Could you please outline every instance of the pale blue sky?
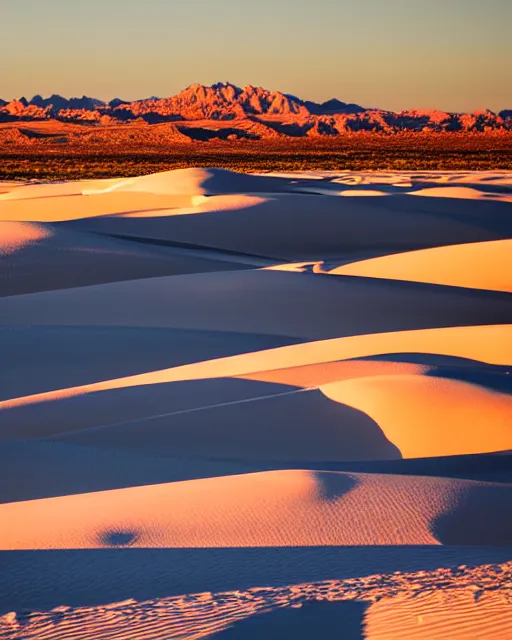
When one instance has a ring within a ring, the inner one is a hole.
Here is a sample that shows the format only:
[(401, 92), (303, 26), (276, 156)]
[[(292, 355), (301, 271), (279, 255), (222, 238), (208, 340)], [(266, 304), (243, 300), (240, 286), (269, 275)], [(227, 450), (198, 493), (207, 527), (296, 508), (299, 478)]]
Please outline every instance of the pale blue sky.
[(60, 93), (67, 96), (83, 93), (108, 100), (115, 96), (130, 100), (151, 95), (168, 96), (195, 82), (207, 84), (227, 80), (239, 85), (254, 84), (294, 94), (305, 99), (325, 100), (334, 96), (346, 101), (392, 109), (411, 108), (438, 108), (448, 110), (502, 109), (512, 107), (512, 0), (185, 0), (0, 0), (0, 97), (7, 99), (24, 95)]

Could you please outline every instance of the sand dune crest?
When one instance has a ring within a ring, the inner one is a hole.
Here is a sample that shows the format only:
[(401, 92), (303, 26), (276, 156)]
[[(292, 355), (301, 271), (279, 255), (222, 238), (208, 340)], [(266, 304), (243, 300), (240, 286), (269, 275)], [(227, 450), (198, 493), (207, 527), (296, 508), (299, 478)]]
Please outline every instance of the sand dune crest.
[(386, 256), (349, 264), (329, 270), (328, 273), (333, 274), (372, 277), (432, 283), (437, 284), (512, 292), (512, 279), (509, 268), (512, 257), (512, 240), (486, 242), (435, 248)]

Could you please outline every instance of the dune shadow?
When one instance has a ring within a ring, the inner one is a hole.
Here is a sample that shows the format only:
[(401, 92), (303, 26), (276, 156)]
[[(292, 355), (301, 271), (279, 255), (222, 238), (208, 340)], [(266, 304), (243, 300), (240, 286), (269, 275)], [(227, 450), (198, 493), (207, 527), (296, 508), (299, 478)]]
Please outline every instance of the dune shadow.
[(255, 351), (297, 344), (301, 340), (279, 336), (210, 330), (181, 329), (156, 327), (88, 326), (16, 326), (0, 328), (0, 351), (4, 365), (9, 371), (9, 376), (3, 376), (0, 392), (0, 400), (80, 385), (203, 361)]
[(362, 577), (381, 573), (431, 571), (439, 568), (507, 562), (511, 559), (511, 547), (432, 546), (299, 547), (154, 549), (132, 548), (84, 549), (0, 552), (0, 614), (19, 609), (46, 610), (62, 605), (77, 606), (95, 606), (110, 602), (118, 602), (132, 598), (138, 601), (209, 591), (215, 593), (259, 587), (278, 587), (308, 582)]
[(318, 484), (320, 500), (329, 501), (335, 501), (341, 498), (349, 492), (357, 487), (359, 483), (357, 479), (349, 475), (344, 474), (322, 473), (315, 473), (315, 478)]
[[(450, 222), (463, 222), (469, 226), (473, 227), (473, 232), (480, 231), (481, 239), (475, 238), (475, 242), (481, 241), (485, 239), (508, 239), (512, 234), (512, 221), (509, 210), (510, 203), (481, 199), (469, 200), (462, 198), (451, 198), (431, 196), (425, 197), (403, 193), (394, 198), (379, 198), (379, 206), (397, 211), (407, 210), (415, 214), (427, 214), (449, 223)], [(426, 184), (416, 185), (415, 190), (425, 188)], [(435, 183), (429, 186), (437, 188), (441, 185)], [(464, 244), (468, 240), (461, 240), (459, 244)], [(442, 244), (456, 244), (456, 242), (447, 242)], [(494, 237), (487, 236), (491, 233)]]
[[(450, 245), (509, 238), (512, 233), (512, 225), (508, 203), (475, 200), (468, 208), (467, 201), (450, 198), (426, 198), (400, 193), (387, 197), (344, 198), (293, 191), (294, 186), (288, 179), (256, 176), (233, 180), (232, 173), (217, 171), (205, 179), (202, 187), (213, 194), (250, 193), (258, 192), (275, 195), (243, 210), (221, 209), (194, 215), (146, 218), (91, 218), (64, 222), (68, 226), (110, 234), (132, 235), (146, 240), (154, 239), (240, 252), (244, 254), (271, 256), (284, 260), (319, 260), (364, 250), (381, 249), (384, 254)], [(271, 234), (267, 233), (269, 228), (276, 230)]]
[[(205, 458), (190, 456), (183, 458), (166, 455), (145, 455), (138, 451), (135, 455), (102, 446), (77, 446), (51, 441), (20, 441), (3, 443), (0, 453), (0, 503), (28, 500), (148, 485), (276, 470), (295, 469), (314, 471), (324, 471), (443, 477), (500, 482), (512, 482), (512, 455), (480, 454), (413, 459), (353, 461), (311, 460), (260, 460)], [(347, 476), (342, 476), (346, 491), (337, 480), (334, 486), (327, 486), (329, 474), (318, 474), (320, 496), (327, 500), (335, 499), (354, 487), (348, 485)], [(19, 478), (16, 483), (11, 482), (14, 477)]]
[[(0, 452), (0, 503), (14, 502), (134, 487), (241, 474), (269, 470), (269, 465), (264, 463), (247, 463), (243, 461), (218, 461), (205, 459), (162, 456), (148, 456), (119, 451), (114, 448), (89, 446), (75, 446), (47, 440), (35, 441), (26, 440), (3, 443)], [(16, 483), (11, 480), (17, 478)]]
[(205, 273), (179, 277), (154, 278), (49, 292), (36, 296), (15, 296), (0, 300), (0, 316), (3, 312), (9, 324), (77, 324), (142, 325), (184, 327), (188, 329), (214, 330), (290, 336), (310, 340), (337, 338), (368, 333), (474, 325), (507, 324), (512, 321), (512, 311), (509, 293), (461, 288), (438, 285), (349, 276), (328, 276), (272, 270), (234, 270), (217, 273)]
[(508, 547), (512, 546), (512, 511), (509, 507), (512, 503), (512, 485), (486, 485), (482, 484), (467, 488), (452, 509), (438, 517), (432, 525), (433, 533), (440, 543), (446, 545), (466, 545), (471, 546), (488, 545)]
[[(274, 264), (276, 260), (241, 256), (224, 252), (184, 246), (174, 246), (169, 242), (148, 241), (141, 243), (136, 238), (113, 234), (95, 234), (78, 230), (64, 231), (74, 236), (66, 238), (59, 228), (59, 236), (39, 240), (33, 244), (28, 244), (9, 255), (9, 268), (0, 270), (0, 297), (96, 285), (158, 277), (245, 269), (264, 264)], [(3, 231), (0, 225), (0, 238)]]
[(427, 366), (431, 368), (423, 375), (457, 381), (480, 386), (501, 393), (512, 394), (512, 366), (506, 365), (496, 365), (461, 357), (434, 353), (394, 353), (355, 358), (354, 360), (398, 362), (411, 363)]
[(435, 353), (404, 352), (396, 353), (380, 354), (365, 356), (361, 358), (354, 358), (354, 360), (403, 362), (450, 369), (451, 368), (459, 370), (463, 368), (474, 369), (484, 372), (494, 372), (502, 374), (510, 371), (511, 367), (504, 365), (496, 365), (464, 357)]
[(283, 640), (287, 638), (298, 640), (311, 640), (318, 638), (325, 640), (333, 639), (354, 640), (363, 640), (364, 615), (370, 603), (351, 601), (326, 602), (320, 601), (303, 602), (300, 607), (295, 608), (291, 607), (282, 608), (261, 614), (257, 614), (236, 623), (227, 629), (207, 636), (213, 640)]
[(229, 140), (234, 139), (255, 140), (259, 138), (259, 136), (243, 129), (235, 127), (229, 127), (218, 129), (212, 129), (196, 127), (179, 127), (180, 131), (193, 140), (207, 141), (212, 140)]
[[(377, 423), (365, 413), (329, 399), (319, 390), (306, 390), (250, 381), (247, 386), (240, 386), (245, 395), (234, 396), (232, 390), (237, 382), (248, 382), (232, 379), (217, 379), (154, 385), (150, 390), (153, 398), (158, 391), (162, 395), (161, 402), (167, 404), (169, 413), (144, 417), (145, 405), (137, 406), (133, 401), (140, 392), (143, 399), (148, 396), (143, 387), (99, 392), (90, 402), (98, 400), (96, 425), (102, 413), (111, 403), (133, 413), (134, 418), (113, 423), (106, 422), (100, 427), (64, 430), (66, 413), (60, 417), (61, 434), (55, 430), (53, 437), (61, 442), (95, 445), (140, 453), (210, 459), (268, 462), (275, 460), (292, 461), (296, 459), (325, 460), (327, 456), (340, 460), (396, 459), (402, 457), (400, 451), (387, 438)], [(77, 408), (73, 412), (90, 410), (94, 405), (88, 403), (86, 398), (70, 398), (65, 401), (67, 407)], [(30, 414), (20, 411), (16, 429), (22, 430), (21, 418)], [(55, 428), (57, 412), (52, 423), (47, 417), (48, 429)], [(198, 409), (198, 397), (203, 407)]]
[(115, 530), (117, 531), (107, 531), (100, 535), (100, 542), (106, 546), (117, 547), (126, 547), (131, 545), (134, 543), (138, 536), (136, 532)]
[[(401, 475), (409, 475), (452, 478), (497, 482), (512, 482), (512, 455), (501, 455), (494, 453), (487, 454), (470, 454), (424, 458), (414, 458), (394, 460), (376, 460), (336, 462), (326, 460), (319, 462), (314, 461), (294, 462), (297, 468), (307, 468), (311, 470), (336, 471)], [(291, 464), (285, 465), (284, 460), (280, 466), (290, 468)]]
[[(290, 190), (292, 183), (292, 179), (284, 177), (255, 175), (249, 175), (220, 168), (207, 167), (206, 169), (207, 173), (201, 180), (201, 186), (208, 195), (250, 192), (281, 193)], [(217, 134), (221, 132), (213, 132)]]
[(511, 371), (511, 367), (500, 367), (496, 370), (482, 368), (482, 369), (466, 367), (439, 367), (427, 373), (427, 375), (466, 383), (480, 386), (493, 391), (505, 394), (512, 394), (512, 375), (509, 375)]

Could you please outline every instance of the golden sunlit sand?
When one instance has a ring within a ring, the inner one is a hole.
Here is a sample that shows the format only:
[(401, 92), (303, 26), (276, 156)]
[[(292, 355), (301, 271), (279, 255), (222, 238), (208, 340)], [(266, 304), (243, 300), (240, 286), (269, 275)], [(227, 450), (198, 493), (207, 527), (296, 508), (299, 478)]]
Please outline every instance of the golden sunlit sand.
[(11, 221), (3, 221), (0, 226), (2, 233), (0, 237), (0, 255), (4, 255), (12, 254), (52, 235), (50, 231), (46, 230), (42, 225)]
[(510, 258), (512, 254), (512, 239), (435, 248), (381, 257), (345, 265), (329, 270), (330, 274), (348, 275), (413, 281), (454, 286), (512, 292), (512, 276), (510, 272)]
[(0, 386), (0, 521), (0, 637), (8, 639), (206, 638), (327, 637), (322, 629), (345, 629), (350, 639), (399, 640), (507, 640), (512, 633), (512, 519), (510, 515), (512, 468), (512, 177), (502, 172), (305, 173), (244, 175), (223, 170), (195, 168), (130, 178), (46, 184), (0, 183), (0, 349), (6, 374)]

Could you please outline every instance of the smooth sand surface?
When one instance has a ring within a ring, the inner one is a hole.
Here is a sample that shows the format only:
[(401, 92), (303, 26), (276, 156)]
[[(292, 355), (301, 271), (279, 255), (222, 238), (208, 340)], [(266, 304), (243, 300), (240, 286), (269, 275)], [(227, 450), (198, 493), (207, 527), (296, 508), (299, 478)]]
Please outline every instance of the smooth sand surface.
[(382, 640), (506, 640), (512, 633), (512, 522), (509, 513), (512, 472), (512, 303), (511, 295), (512, 177), (504, 172), (304, 173), (248, 176), (223, 170), (194, 168), (132, 178), (51, 184), (0, 183), (0, 487), (0, 636), (10, 639), (204, 638), (335, 637)]
[(512, 276), (510, 272), (510, 264), (512, 257), (512, 240), (475, 243), (456, 246), (442, 247), (387, 256), (349, 264), (329, 270), (330, 274), (348, 275), (399, 280), (407, 280), (462, 287), (494, 290), (512, 293)]
[[(250, 206), (245, 198), (241, 200), (242, 207), (234, 209), (231, 201), (215, 202), (218, 196), (213, 196), (210, 211), (201, 201), (195, 211), (188, 205), (177, 209), (170, 215), (164, 199), (178, 197), (150, 194), (145, 207), (143, 200), (134, 206), (132, 197), (145, 198), (143, 193), (113, 192), (105, 194), (85, 197), (82, 213), (68, 222), (69, 227), (168, 243), (200, 246), (270, 258), (287, 262), (357, 256), (362, 251), (371, 257), (401, 251), (464, 243), (507, 239), (511, 223), (508, 203), (474, 201), (469, 208), (466, 200), (415, 197), (401, 193), (388, 198), (363, 197), (343, 198), (334, 196), (291, 193), (268, 193), (252, 196)], [(115, 216), (116, 210), (135, 213), (154, 210), (154, 216)], [(12, 201), (13, 213), (21, 217), (25, 208), (21, 201)], [(93, 215), (102, 210), (108, 211), (111, 215)], [(410, 215), (411, 208), (415, 210), (414, 220)]]
[(150, 210), (153, 211), (166, 210), (171, 207), (191, 205), (191, 197), (187, 195), (181, 196), (171, 196), (155, 194), (129, 193), (112, 193), (108, 192), (95, 196), (85, 196), (80, 193), (61, 193), (57, 188), (54, 192), (46, 187), (46, 195), (42, 195), (45, 191), (40, 191), (38, 195), (32, 195), (31, 190), (37, 187), (26, 187), (28, 193), (22, 194), (22, 188), (0, 196), (0, 219), (8, 220), (56, 222), (71, 220), (94, 216), (103, 216)]
[(250, 374), (339, 361), (390, 354), (405, 354), (409, 353), (431, 355), (436, 354), (477, 360), (490, 365), (508, 365), (512, 359), (512, 325), (487, 325), (384, 333), (357, 336), (305, 343), (182, 365), (177, 367), (79, 386), (9, 399), (2, 402), (0, 407), (5, 409), (62, 399), (95, 392), (173, 382), (235, 377), (254, 377)]
[[(330, 383), (321, 387), (322, 392), (332, 399), (362, 411), (378, 423), (386, 435), (400, 450), (404, 458), (477, 453), (505, 450), (511, 442), (512, 400), (510, 393), (502, 393), (474, 384), (436, 377), (435, 373), (429, 376), (413, 375), (368, 377), (361, 379)], [(485, 444), (482, 440), (482, 430), (486, 433)], [(445, 424), (450, 423), (450, 430), (446, 429)]]
[(260, 265), (249, 258), (237, 258), (226, 254), (199, 252), (195, 250), (155, 246), (150, 248), (138, 243), (128, 240), (61, 228), (54, 224), (11, 221), (0, 221), (0, 257), (9, 255), (8, 267), (0, 271), (0, 297), (120, 281), (167, 275), (220, 271)]
[(428, 197), (437, 197), (475, 200), (478, 199), (483, 199), (501, 201), (512, 202), (512, 197), (510, 194), (497, 192), (483, 192), (478, 189), (479, 188), (459, 186), (457, 187), (433, 187), (422, 189), (412, 192), (413, 195)]
[(239, 270), (143, 279), (0, 298), (0, 313), (4, 325), (87, 326), (163, 327), (184, 329), (226, 331), (287, 336), (310, 341), (366, 334), (476, 325), (508, 324), (510, 320), (510, 293), (435, 286), (427, 284), (354, 277), (325, 277), (314, 274), (251, 269), (245, 271), (240, 264)]

